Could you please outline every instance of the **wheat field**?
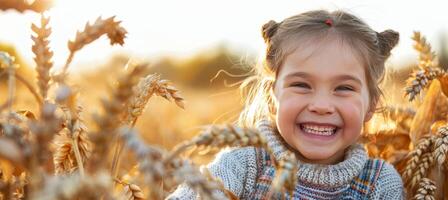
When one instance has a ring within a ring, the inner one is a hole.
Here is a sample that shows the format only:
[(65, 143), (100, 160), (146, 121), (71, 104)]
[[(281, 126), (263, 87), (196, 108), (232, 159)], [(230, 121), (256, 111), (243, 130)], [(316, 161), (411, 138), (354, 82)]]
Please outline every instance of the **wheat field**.
[[(0, 199), (163, 199), (179, 185), (184, 182), (200, 194), (203, 199), (221, 199), (216, 190), (222, 191), (230, 199), (238, 199), (235, 195), (225, 189), (221, 181), (212, 176), (200, 165), (208, 162), (221, 149), (228, 147), (258, 146), (270, 149), (263, 135), (248, 127), (238, 127), (231, 123), (241, 109), (238, 90), (209, 91), (195, 92), (190, 88), (165, 79), (161, 74), (151, 72), (150, 63), (144, 62), (126, 61), (112, 71), (111, 78), (98, 80), (98, 74), (71, 74), (69, 68), (77, 53), (100, 37), (107, 37), (111, 45), (124, 45), (127, 34), (126, 28), (114, 17), (96, 19), (74, 34), (74, 38), (67, 43), (69, 54), (61, 70), (55, 70), (52, 60), (54, 53), (49, 46), (49, 37), (52, 33), (48, 16), (41, 14), (40, 23), (31, 25), (33, 44), (31, 48), (34, 55), (34, 71), (26, 71), (20, 56), (3, 46), (0, 51)], [(413, 36), (415, 50), (419, 53), (416, 67), (401, 73), (401, 78), (390, 74), (393, 87), (385, 86), (385, 94), (392, 94), (386, 102), (382, 113), (377, 114), (365, 127), (362, 140), (370, 156), (384, 159), (393, 164), (403, 177), (408, 199), (448, 199), (448, 161), (447, 157), (448, 147), (448, 74), (440, 66), (430, 45), (418, 31)], [(276, 173), (271, 192), (292, 191), (296, 185), (294, 163), (296, 158), (292, 152), (285, 159), (277, 162)], [(40, 12), (48, 8), (44, 1), (35, 1), (32, 5), (12, 3), (17, 1), (8, 0), (0, 4), (0, 9), (31, 10)], [(400, 82), (403, 77), (408, 80), (404, 83)], [(396, 94), (398, 88), (402, 93)]]

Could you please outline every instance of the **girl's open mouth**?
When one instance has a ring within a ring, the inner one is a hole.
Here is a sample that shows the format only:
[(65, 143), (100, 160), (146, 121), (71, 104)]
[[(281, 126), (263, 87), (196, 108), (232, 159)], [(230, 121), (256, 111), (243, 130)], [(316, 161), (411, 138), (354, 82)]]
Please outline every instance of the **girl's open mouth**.
[(336, 135), (341, 128), (337, 127), (338, 126), (326, 125), (325, 126), (310, 124), (302, 123), (297, 125), (299, 126), (299, 127), (302, 132), (310, 136), (316, 137), (319, 138), (331, 138)]

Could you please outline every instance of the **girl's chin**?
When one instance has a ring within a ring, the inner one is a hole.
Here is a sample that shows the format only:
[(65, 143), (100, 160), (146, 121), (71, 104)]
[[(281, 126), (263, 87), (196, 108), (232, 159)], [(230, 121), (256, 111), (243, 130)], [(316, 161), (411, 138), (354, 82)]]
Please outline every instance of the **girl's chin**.
[(317, 151), (308, 151), (313, 149), (307, 149), (309, 150), (300, 151), (299, 159), (304, 162), (314, 164), (327, 164), (327, 165), (331, 164), (335, 164), (343, 160), (344, 155), (336, 155), (338, 154), (337, 152), (321, 151), (318, 153), (315, 152)]

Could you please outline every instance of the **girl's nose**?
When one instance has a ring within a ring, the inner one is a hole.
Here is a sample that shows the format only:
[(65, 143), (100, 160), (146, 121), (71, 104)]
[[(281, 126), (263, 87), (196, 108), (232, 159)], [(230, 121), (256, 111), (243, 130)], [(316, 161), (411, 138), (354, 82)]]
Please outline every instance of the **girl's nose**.
[(308, 108), (309, 111), (318, 114), (323, 115), (327, 114), (331, 114), (335, 112), (335, 108), (334, 107), (329, 100), (321, 99), (319, 100), (315, 99), (315, 100), (309, 103)]

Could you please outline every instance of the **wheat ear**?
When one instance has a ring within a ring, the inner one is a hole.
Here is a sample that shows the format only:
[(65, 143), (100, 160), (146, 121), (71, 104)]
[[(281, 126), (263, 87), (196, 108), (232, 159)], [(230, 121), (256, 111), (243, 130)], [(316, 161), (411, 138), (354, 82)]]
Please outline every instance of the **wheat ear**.
[(37, 84), (39, 88), (40, 94), (44, 100), (47, 96), (49, 85), (50, 77), (49, 73), (51, 68), (52, 68), (53, 64), (51, 60), (53, 56), (53, 52), (49, 49), (49, 41), (48, 37), (50, 36), (51, 32), (51, 28), (48, 27), (48, 25), (50, 18), (45, 16), (41, 13), (41, 24), (39, 28), (36, 24), (32, 24), (31, 28), (35, 35), (31, 37), (34, 42), (32, 47), (32, 51), (35, 55), (34, 60), (36, 64), (37, 78)]
[(410, 184), (411, 188), (415, 188), (421, 181), (423, 178), (427, 177), (428, 174), (430, 169), (433, 165), (434, 164), (434, 160), (433, 156), (431, 152), (426, 152), (428, 153), (423, 154), (421, 159), (417, 166), (416, 170), (413, 174)]
[(73, 168), (74, 157), (72, 155), (73, 150), (73, 146), (69, 135), (70, 131), (66, 128), (65, 128), (60, 132), (58, 134), (54, 140), (55, 147), (55, 151), (53, 154), (53, 161), (55, 170), (55, 174), (57, 175), (65, 173)]
[(445, 162), (448, 151), (448, 126), (445, 125), (445, 126), (440, 127), (437, 132), (439, 133), (435, 139), (434, 146), (434, 150), (433, 155), (439, 165), (443, 165), (444, 161)]
[(275, 176), (272, 182), (272, 186), (268, 194), (271, 198), (273, 194), (276, 194), (280, 192), (283, 193), (283, 189), (284, 187), (288, 193), (289, 191), (290, 197), (291, 199), (297, 183), (297, 178), (296, 174), (298, 169), (297, 166), (297, 160), (295, 156), (292, 152), (288, 152), (279, 162), (278, 166), (276, 167), (277, 171)]
[(37, 12), (42, 12), (48, 9), (52, 6), (52, 0), (36, 0), (31, 2), (26, 0), (2, 0), (1, 4), (0, 5), (0, 10), (4, 10), (13, 9), (19, 12), (23, 12), (27, 10), (31, 10)]
[(142, 190), (138, 185), (130, 183), (127, 183), (118, 179), (115, 179), (115, 181), (123, 186), (123, 192), (120, 198), (122, 200), (144, 200), (145, 198), (145, 197)]
[(94, 116), (94, 120), (97, 125), (99, 129), (97, 133), (90, 134), (92, 143), (95, 143), (95, 147), (94, 151), (97, 152), (92, 156), (91, 163), (93, 168), (103, 167), (107, 160), (103, 158), (107, 156), (113, 140), (117, 137), (116, 130), (122, 123), (122, 113), (133, 94), (132, 88), (135, 86), (142, 75), (146, 75), (147, 65), (145, 64), (134, 66), (127, 74), (119, 78), (116, 88), (112, 91), (112, 96), (110, 100), (103, 100), (102, 105), (105, 112), (100, 116)]
[(435, 183), (431, 180), (427, 178), (423, 178), (420, 182), (419, 184), (419, 188), (417, 190), (415, 195), (413, 199), (418, 200), (435, 200), (435, 192), (436, 188)]
[(126, 123), (132, 126), (135, 125), (137, 119), (143, 112), (149, 99), (155, 94), (164, 97), (165, 99), (174, 101), (179, 107), (184, 108), (184, 98), (180, 95), (178, 90), (172, 86), (170, 82), (165, 80), (161, 80), (159, 74), (153, 74), (149, 75), (142, 79), (134, 89), (134, 95), (131, 99), (127, 109)]
[(425, 37), (421, 35), (420, 31), (415, 31), (413, 34), (412, 39), (415, 42), (413, 48), (419, 52), (419, 68), (424, 68), (431, 67), (435, 66), (433, 62), (435, 58), (435, 54), (432, 50), (431, 46), (427, 41)]
[(430, 85), (431, 81), (435, 79), (440, 78), (444, 73), (443, 71), (438, 68), (429, 67), (425, 67), (425, 68), (417, 70), (412, 73), (410, 78), (407, 81), (407, 85), (405, 89), (406, 95), (407, 97), (408, 95), (409, 101), (410, 101), (414, 100), (416, 96), (420, 94), (422, 90), (423, 90)]
[[(149, 99), (155, 94), (161, 96), (170, 101), (174, 101), (179, 107), (184, 108), (183, 97), (179, 95), (179, 91), (168, 81), (160, 79), (160, 76), (156, 74), (152, 74), (147, 76), (139, 81), (138, 85), (134, 89), (134, 95), (130, 100), (126, 110), (125, 117), (126, 124), (127, 124), (133, 127), (135, 124), (138, 118), (143, 112)], [(112, 174), (117, 175), (117, 169), (119, 168), (121, 155), (123, 146), (119, 139), (115, 144), (112, 166), (111, 168)]]
[(405, 90), (406, 94), (409, 97), (409, 101), (412, 101), (423, 89), (427, 87), (432, 80), (441, 77), (444, 73), (443, 71), (436, 67), (434, 63), (435, 53), (433, 52), (429, 43), (427, 43), (426, 38), (421, 35), (420, 32), (415, 32), (412, 38), (415, 42), (414, 47), (419, 53), (419, 61), (418, 65), (419, 69), (418, 71), (414, 71), (411, 76), (407, 81), (407, 85)]
[(423, 155), (429, 153), (431, 150), (433, 144), (434, 138), (435, 137), (423, 137), (419, 142), (415, 148), (414, 150), (409, 153), (408, 158), (407, 164), (402, 174), (404, 182), (408, 185), (411, 181), (413, 173), (418, 169), (419, 164), (421, 164), (421, 162)]
[(170, 162), (164, 162), (167, 154), (164, 150), (147, 145), (138, 137), (138, 133), (133, 129), (126, 127), (122, 127), (120, 130), (120, 137), (124, 140), (127, 147), (135, 153), (140, 163), (139, 167), (144, 176), (145, 183), (152, 189), (150, 194), (153, 199), (160, 199), (164, 196), (160, 187), (161, 182), (170, 186), (184, 182), (192, 188), (193, 188), (198, 192), (206, 199), (220, 199), (215, 195), (218, 195), (215, 190), (219, 189), (219, 184), (208, 179), (201, 175), (198, 168), (189, 161), (171, 157)]
[(187, 149), (193, 146), (204, 147), (209, 147), (222, 148), (230, 146), (233, 147), (256, 146), (263, 147), (269, 151), (266, 140), (257, 130), (246, 128), (242, 128), (232, 125), (228, 124), (226, 125), (214, 125), (206, 127), (201, 131), (199, 135), (193, 138), (174, 147), (170, 154), (166, 159), (168, 161), (172, 158), (174, 158)]
[[(226, 124), (228, 125), (214, 125), (206, 127), (198, 136), (175, 147), (165, 159), (165, 163), (169, 162), (180, 154), (180, 153), (193, 146), (204, 147), (210, 148), (211, 147), (220, 148), (229, 147), (238, 147), (253, 146), (265, 148), (270, 154), (272, 151), (263, 135), (258, 132), (257, 130), (248, 128), (242, 128), (232, 125)], [(297, 160), (292, 152), (288, 152), (287, 156), (278, 161), (279, 165), (276, 165), (277, 171), (275, 178), (273, 182), (275, 185), (272, 192), (280, 192), (283, 187), (292, 193), (295, 187), (297, 180), (295, 175), (297, 171)]]
[(104, 19), (98, 17), (96, 21), (92, 24), (87, 23), (84, 28), (84, 30), (80, 32), (78, 31), (74, 40), (68, 42), (68, 46), (70, 53), (67, 59), (62, 72), (63, 77), (66, 73), (68, 68), (76, 52), (83, 48), (86, 45), (94, 41), (99, 38), (103, 35), (107, 35), (110, 41), (111, 45), (117, 44), (122, 45), (124, 44), (124, 39), (126, 36), (127, 31), (120, 25), (121, 21), (115, 21), (115, 16)]

